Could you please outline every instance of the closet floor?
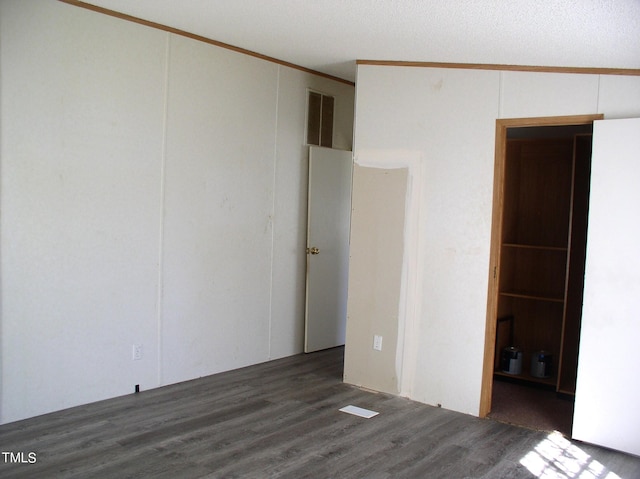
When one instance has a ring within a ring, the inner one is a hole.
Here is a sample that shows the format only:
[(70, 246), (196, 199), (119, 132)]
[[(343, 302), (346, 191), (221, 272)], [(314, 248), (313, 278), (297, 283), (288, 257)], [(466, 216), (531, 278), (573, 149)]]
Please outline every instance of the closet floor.
[(574, 404), (572, 400), (558, 397), (555, 392), (520, 384), (503, 381), (495, 380), (493, 386), (492, 407), (489, 417), (498, 421), (544, 431), (558, 431), (567, 437), (571, 436), (572, 421)]

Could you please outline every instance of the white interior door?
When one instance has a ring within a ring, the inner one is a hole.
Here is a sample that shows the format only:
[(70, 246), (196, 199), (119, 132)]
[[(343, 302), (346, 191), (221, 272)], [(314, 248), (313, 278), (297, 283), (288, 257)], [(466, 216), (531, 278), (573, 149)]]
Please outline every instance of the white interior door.
[(640, 119), (604, 120), (594, 122), (592, 166), (584, 295), (573, 431), (573, 438), (634, 454), (640, 456), (640, 355), (638, 351), (640, 338)]
[(307, 249), (306, 311), (305, 332), (305, 352), (312, 352), (345, 344), (349, 249), (349, 237), (351, 198), (352, 156), (351, 152), (319, 147), (310, 147), (309, 160), (309, 183)]

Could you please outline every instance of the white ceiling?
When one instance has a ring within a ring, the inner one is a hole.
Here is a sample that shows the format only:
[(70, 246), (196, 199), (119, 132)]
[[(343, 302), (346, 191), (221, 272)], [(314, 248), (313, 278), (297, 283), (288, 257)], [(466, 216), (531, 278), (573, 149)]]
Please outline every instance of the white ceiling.
[(355, 80), (355, 59), (584, 67), (623, 68), (640, 69), (640, 0), (85, 0), (92, 4), (199, 35), (342, 78)]

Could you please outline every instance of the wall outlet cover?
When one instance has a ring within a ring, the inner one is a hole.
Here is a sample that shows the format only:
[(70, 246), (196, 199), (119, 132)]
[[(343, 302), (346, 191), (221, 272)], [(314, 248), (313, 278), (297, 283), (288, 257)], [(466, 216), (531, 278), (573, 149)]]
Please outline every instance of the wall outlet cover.
[(134, 344), (133, 347), (133, 354), (132, 359), (135, 360), (141, 360), (143, 356), (143, 348), (141, 344)]

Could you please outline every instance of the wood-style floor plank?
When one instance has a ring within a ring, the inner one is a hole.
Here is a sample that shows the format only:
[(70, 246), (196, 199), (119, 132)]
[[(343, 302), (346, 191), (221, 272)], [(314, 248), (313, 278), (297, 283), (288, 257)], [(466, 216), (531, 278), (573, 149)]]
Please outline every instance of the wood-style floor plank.
[[(300, 355), (124, 397), (117, 398), (0, 426), (1, 451), (37, 453), (36, 464), (12, 464), (0, 458), (0, 475), (3, 479), (26, 478), (188, 478), (271, 478), (294, 479), (351, 478), (383, 479), (398, 478), (532, 478), (544, 473), (549, 477), (570, 477), (561, 460), (544, 456), (544, 445), (550, 442), (549, 432), (536, 431), (440, 409), (395, 396), (367, 391), (341, 383), (343, 352), (342, 347), (307, 355)], [(561, 438), (562, 443), (553, 445), (567, 463), (583, 471), (601, 470), (594, 478), (605, 478), (610, 472), (623, 479), (640, 478), (640, 458)], [(368, 420), (337, 411), (348, 403), (381, 412)]]

